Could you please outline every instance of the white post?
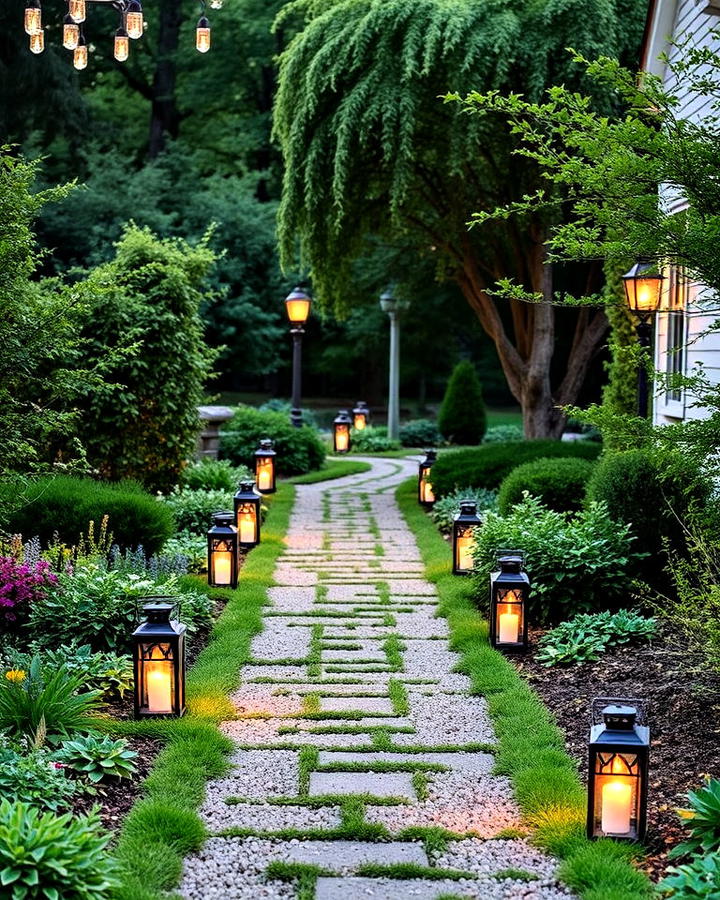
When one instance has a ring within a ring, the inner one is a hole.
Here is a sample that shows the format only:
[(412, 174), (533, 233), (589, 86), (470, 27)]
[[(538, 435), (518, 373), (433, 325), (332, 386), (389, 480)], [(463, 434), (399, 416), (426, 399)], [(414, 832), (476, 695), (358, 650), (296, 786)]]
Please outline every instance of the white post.
[(388, 437), (392, 440), (399, 440), (399, 374), (400, 352), (399, 320), (397, 312), (394, 310), (389, 312), (390, 322), (390, 354), (388, 416)]

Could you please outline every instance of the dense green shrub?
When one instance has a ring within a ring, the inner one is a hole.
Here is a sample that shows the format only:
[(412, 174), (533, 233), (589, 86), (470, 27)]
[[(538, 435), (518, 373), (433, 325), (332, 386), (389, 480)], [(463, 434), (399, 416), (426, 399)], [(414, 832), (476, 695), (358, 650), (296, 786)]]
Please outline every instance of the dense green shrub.
[(117, 885), (112, 858), (106, 850), (112, 835), (102, 830), (98, 811), (93, 811), (89, 816), (73, 817), (68, 813), (58, 817), (50, 812), (43, 813), (25, 803), (13, 803), (4, 798), (0, 803), (0, 869), (3, 887), (2, 896), (8, 900), (71, 900), (106, 900)]
[(529, 441), (496, 443), (474, 448), (452, 451), (441, 455), (433, 467), (433, 484), (436, 496), (441, 497), (458, 488), (467, 487), (480, 487), (496, 491), (504, 478), (520, 464), (545, 457), (573, 457), (594, 460), (602, 450), (599, 444), (581, 441), (560, 441), (543, 439)]
[(496, 548), (517, 548), (525, 551), (527, 569), (533, 585), (528, 610), (531, 622), (538, 624), (559, 621), (579, 612), (588, 612), (627, 605), (629, 574), (637, 560), (633, 537), (628, 526), (612, 521), (603, 503), (593, 503), (576, 515), (571, 516), (546, 509), (539, 500), (529, 497), (513, 508), (508, 516), (502, 517), (492, 512), (488, 513), (475, 541), (475, 558), (477, 596), (482, 605), (487, 605), (490, 573), (494, 565)]
[(254, 471), (254, 455), (261, 439), (272, 438), (277, 455), (276, 460), (278, 473), (287, 476), (301, 474), (320, 468), (325, 460), (325, 449), (316, 431), (307, 424), (298, 429), (291, 425), (286, 415), (279, 412), (258, 410), (248, 406), (241, 406), (221, 433), (220, 451), (222, 457), (228, 459), (236, 465), (247, 465)]
[(162, 498), (163, 504), (167, 504), (173, 513), (178, 531), (204, 536), (213, 523), (212, 518), (213, 513), (220, 511), (233, 509), (233, 497), (237, 486), (232, 490), (193, 490), (189, 488), (176, 489)]
[(513, 441), (520, 441), (524, 439), (524, 431), (522, 425), (507, 424), (493, 426), (487, 429), (483, 438), (483, 444)]
[(606, 503), (611, 518), (631, 525), (637, 539), (637, 549), (651, 555), (644, 567), (647, 578), (653, 580), (663, 570), (663, 565), (658, 566), (656, 555), (662, 551), (664, 541), (668, 541), (670, 549), (682, 553), (686, 550), (685, 526), (692, 507), (707, 500), (710, 488), (707, 482), (703, 483), (698, 472), (679, 454), (657, 458), (642, 450), (609, 453), (599, 462), (588, 484), (587, 496), (589, 501), (601, 501)]
[(482, 519), (484, 512), (497, 510), (497, 493), (483, 488), (463, 488), (455, 491), (436, 501), (430, 511), (431, 517), (441, 531), (447, 532), (451, 529), (454, 517), (460, 507), (460, 501), (466, 499), (476, 501), (478, 513)]
[(587, 484), (593, 471), (594, 463), (582, 458), (572, 457), (544, 458), (523, 464), (512, 470), (501, 483), (498, 495), (498, 508), (500, 513), (506, 515), (522, 499), (524, 491), (540, 499), (545, 506), (558, 512), (576, 512), (583, 506)]
[(427, 419), (420, 419), (407, 422), (400, 427), (399, 432), (400, 443), (405, 447), (419, 448), (434, 447), (441, 443), (442, 437), (435, 421)]
[(181, 471), (180, 486), (193, 490), (236, 492), (239, 482), (254, 478), (254, 476), (246, 466), (234, 466), (227, 460), (205, 458), (191, 463)]
[(159, 503), (136, 482), (109, 484), (88, 479), (62, 475), (40, 479), (28, 487), (28, 502), (12, 512), (9, 529), (28, 538), (38, 535), (42, 543), (51, 542), (56, 532), (61, 542), (71, 545), (76, 543), (80, 535), (85, 534), (92, 520), (98, 528), (104, 516), (108, 515), (108, 528), (115, 542), (122, 547), (142, 546), (148, 554), (157, 553), (174, 531), (173, 515), (169, 507)]
[(53, 754), (46, 749), (34, 750), (28, 753), (21, 753), (17, 748), (0, 743), (0, 796), (14, 803), (25, 803), (55, 812), (67, 810), (72, 806), (73, 800), (81, 789), (81, 785), (66, 776), (64, 769), (55, 765)]
[(456, 366), (449, 380), (438, 416), (438, 428), (446, 439), (457, 444), (477, 444), (481, 442), (486, 429), (486, 411), (480, 383), (474, 365), (468, 361), (463, 361)]
[[(74, 644), (62, 644), (54, 649), (46, 649), (45, 641), (36, 641), (37, 654), (40, 658), (42, 669), (50, 673), (62, 669), (71, 675), (81, 678), (81, 692), (98, 691), (104, 699), (124, 698), (125, 692), (132, 688), (133, 680), (133, 667), (132, 658), (128, 655), (118, 655), (112, 652), (94, 652), (88, 643), (78, 647)], [(28, 670), (34, 654), (30, 655), (11, 650), (6, 654), (9, 662), (14, 670)]]
[(373, 453), (400, 449), (402, 444), (398, 441), (389, 439), (386, 426), (369, 426), (361, 430), (351, 429), (351, 451), (360, 453), (364, 452)]

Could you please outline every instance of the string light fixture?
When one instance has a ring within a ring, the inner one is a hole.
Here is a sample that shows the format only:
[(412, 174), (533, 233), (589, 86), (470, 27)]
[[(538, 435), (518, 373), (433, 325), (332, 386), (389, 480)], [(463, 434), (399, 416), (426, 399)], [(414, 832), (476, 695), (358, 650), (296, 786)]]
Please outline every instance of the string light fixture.
[[(130, 40), (136, 40), (143, 36), (145, 26), (141, 0), (68, 0), (68, 9), (63, 21), (62, 46), (73, 53), (73, 66), (80, 71), (88, 66), (88, 48), (81, 25), (87, 18), (87, 2), (109, 4), (120, 13), (120, 23), (114, 35), (113, 55), (116, 61), (123, 62), (128, 59), (130, 52)], [(24, 28), (29, 38), (29, 48), (32, 53), (39, 54), (43, 52), (45, 47), (41, 4), (40, 0), (26, 0), (24, 19)], [(211, 27), (205, 12), (205, 0), (200, 0), (201, 15), (196, 26), (195, 46), (200, 53), (207, 53), (211, 46)], [(221, 9), (224, 0), (210, 0), (210, 8)]]

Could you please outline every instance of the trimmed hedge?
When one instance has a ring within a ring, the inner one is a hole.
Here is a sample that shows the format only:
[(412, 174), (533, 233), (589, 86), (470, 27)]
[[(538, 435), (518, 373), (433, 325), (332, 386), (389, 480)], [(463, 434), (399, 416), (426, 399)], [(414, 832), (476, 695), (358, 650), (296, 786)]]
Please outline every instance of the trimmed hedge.
[(559, 457), (557, 458), (543, 458), (523, 464), (512, 470), (501, 483), (498, 496), (498, 509), (502, 515), (506, 515), (517, 503), (521, 502), (525, 491), (541, 500), (544, 506), (558, 512), (578, 512), (584, 504), (587, 486), (595, 465), (591, 460), (575, 457)]
[(325, 449), (316, 430), (307, 425), (297, 428), (292, 425), (284, 412), (265, 411), (242, 405), (220, 434), (220, 454), (222, 458), (228, 459), (235, 465), (246, 465), (254, 472), (255, 464), (254, 454), (261, 439), (272, 438), (277, 455), (276, 462), (278, 472), (285, 476), (297, 475), (321, 468), (325, 460)]
[(62, 475), (44, 478), (32, 483), (26, 491), (27, 501), (12, 511), (8, 525), (11, 532), (21, 534), (27, 539), (37, 535), (43, 544), (51, 542), (56, 531), (60, 541), (70, 546), (75, 545), (82, 534), (87, 534), (89, 523), (94, 521), (96, 537), (103, 517), (108, 515), (108, 530), (113, 536), (113, 542), (124, 548), (142, 546), (148, 555), (156, 554), (175, 531), (173, 511), (147, 492), (137, 482), (127, 481), (115, 483), (98, 482), (90, 479)]
[(480, 383), (474, 365), (467, 360), (456, 365), (450, 377), (438, 416), (438, 427), (443, 436), (449, 441), (456, 444), (478, 444), (482, 441), (487, 425), (487, 416)]
[(543, 439), (536, 440), (495, 443), (441, 454), (433, 468), (433, 484), (436, 496), (441, 497), (459, 488), (474, 487), (495, 490), (512, 470), (521, 464), (543, 458), (558, 457), (570, 457), (595, 460), (603, 449), (599, 443), (579, 441), (567, 442)]

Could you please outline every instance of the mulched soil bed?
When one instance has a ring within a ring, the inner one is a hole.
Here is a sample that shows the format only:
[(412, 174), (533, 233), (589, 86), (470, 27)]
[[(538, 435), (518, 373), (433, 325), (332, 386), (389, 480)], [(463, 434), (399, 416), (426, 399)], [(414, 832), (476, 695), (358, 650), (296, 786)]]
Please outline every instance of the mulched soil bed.
[(542, 698), (565, 733), (568, 753), (579, 763), (582, 778), (586, 778), (590, 704), (595, 697), (641, 698), (647, 701), (651, 738), (648, 829), (646, 870), (653, 880), (659, 880), (671, 862), (667, 857), (669, 850), (684, 838), (685, 832), (679, 822), (675, 809), (686, 805), (686, 792), (701, 785), (705, 773), (720, 777), (720, 679), (711, 673), (697, 670), (698, 660), (661, 637), (649, 645), (619, 649), (607, 653), (594, 663), (546, 668), (536, 663), (532, 655), (542, 631), (531, 633), (531, 650), (525, 658), (516, 660), (517, 668)]

